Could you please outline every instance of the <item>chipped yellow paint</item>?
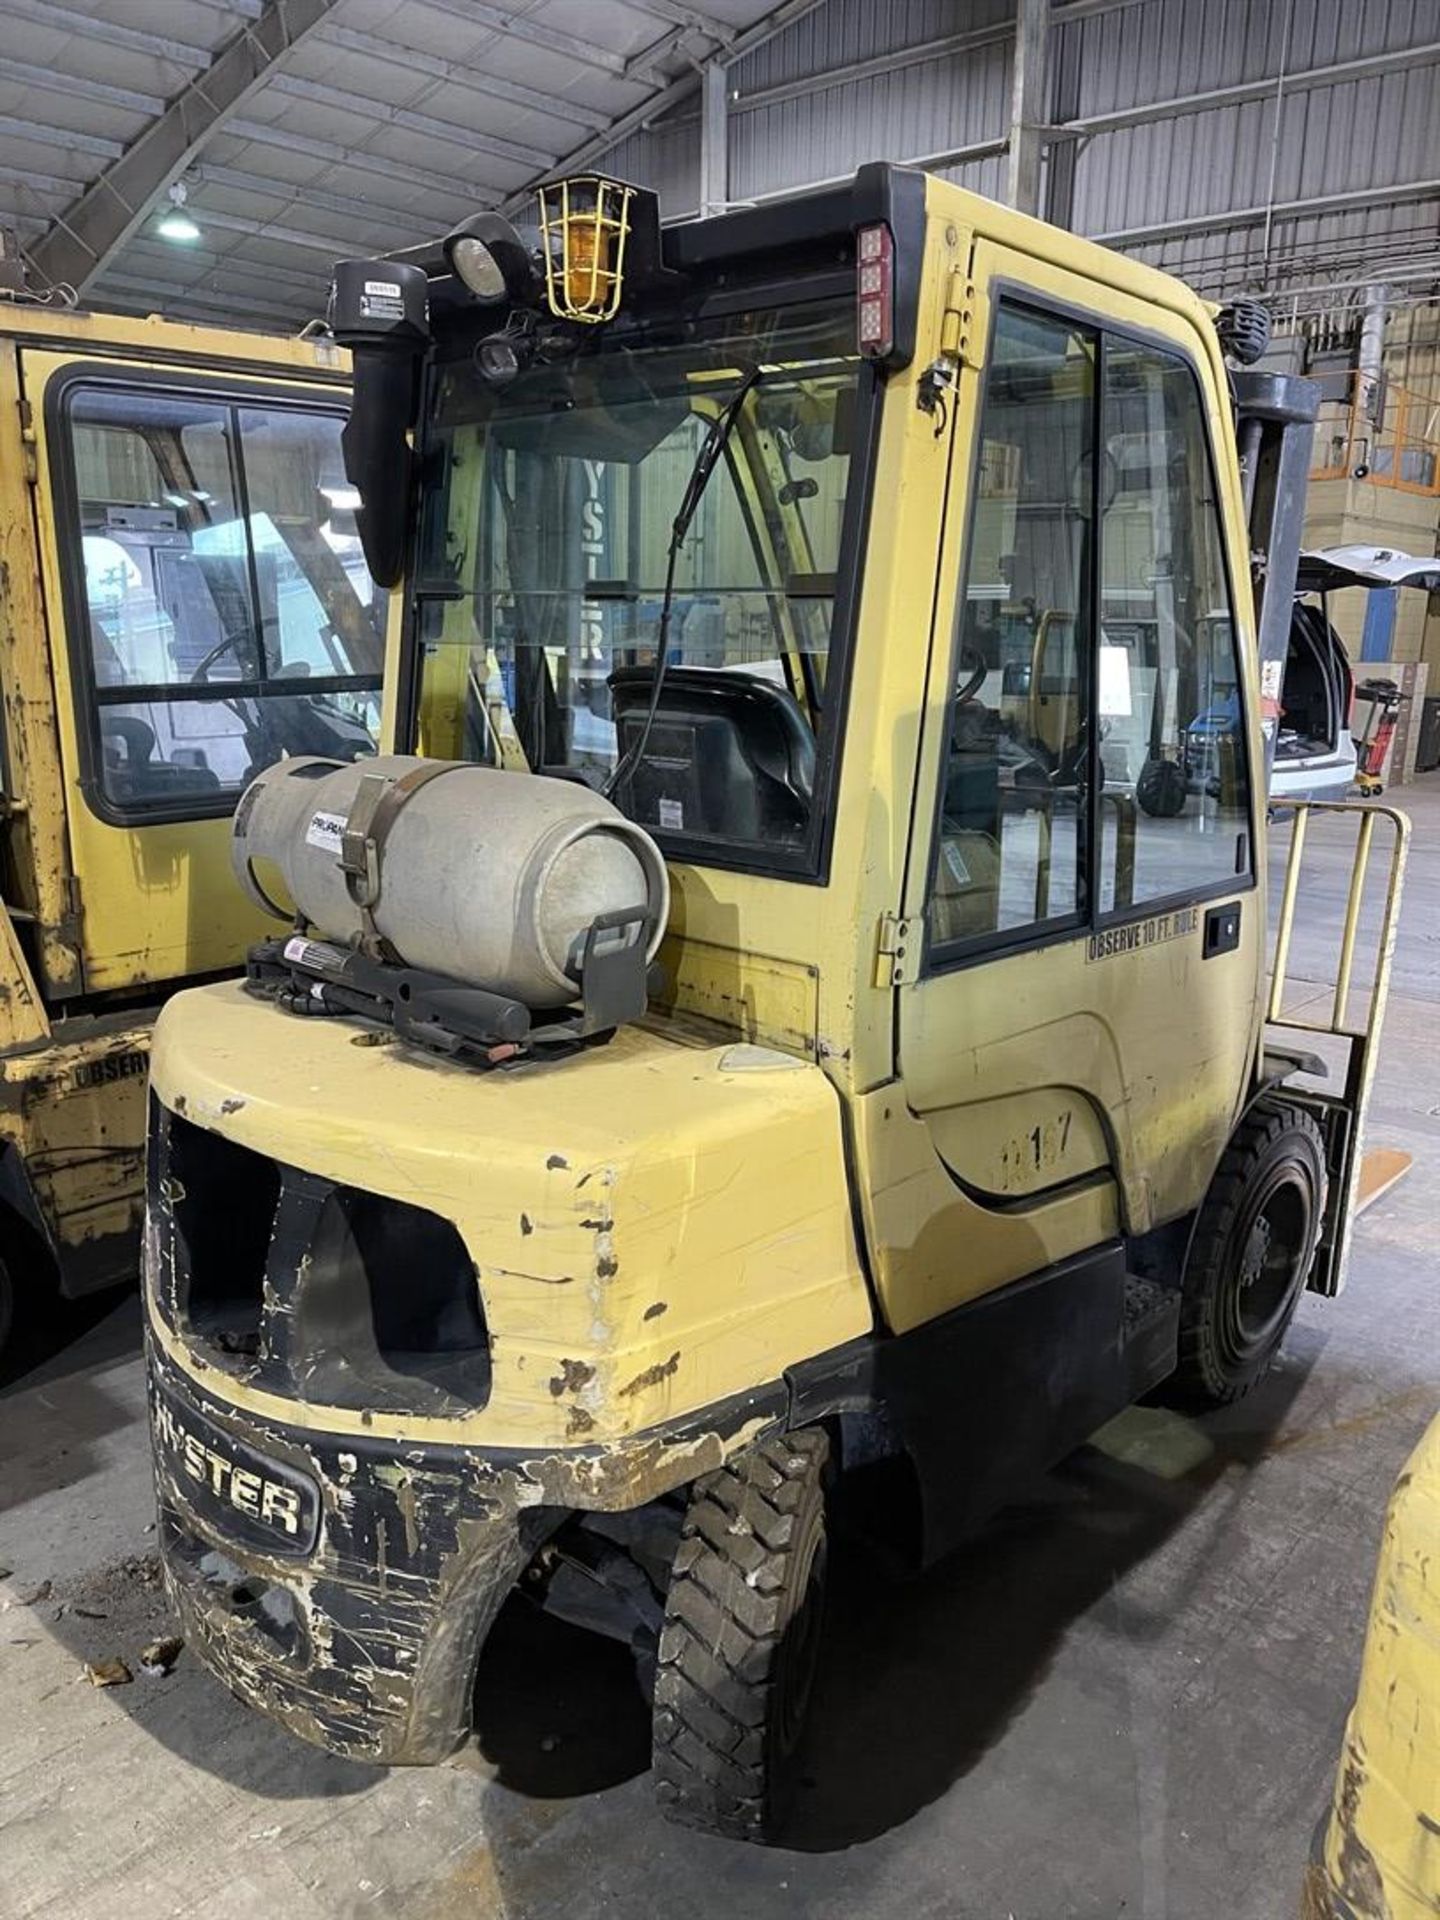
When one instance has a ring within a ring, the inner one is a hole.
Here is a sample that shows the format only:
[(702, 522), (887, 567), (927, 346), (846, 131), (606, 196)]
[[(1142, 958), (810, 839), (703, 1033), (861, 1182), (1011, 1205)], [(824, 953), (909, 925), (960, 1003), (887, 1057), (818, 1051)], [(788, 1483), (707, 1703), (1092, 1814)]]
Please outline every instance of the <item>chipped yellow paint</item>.
[[(487, 1444), (599, 1447), (778, 1377), (788, 1364), (835, 1347), (881, 1318), (901, 1330), (1076, 1251), (1184, 1214), (1202, 1196), (1250, 1081), (1261, 1007), (1263, 891), (1246, 894), (1239, 950), (1202, 967), (1199, 933), (1089, 966), (1083, 938), (926, 980), (909, 971), (893, 986), (875, 962), (882, 919), (920, 925), (953, 682), (952, 639), (978, 421), (980, 345), (1002, 280), (1129, 325), (1183, 352), (1196, 369), (1217, 452), (1217, 479), (1247, 676), (1257, 673), (1247, 542), (1224, 368), (1208, 309), (1178, 281), (935, 179), (928, 181), (916, 355), (885, 378), (828, 876), (824, 885), (675, 862), (666, 985), (655, 1017), (590, 1055), (488, 1078), (296, 1022), (228, 987), (180, 998), (162, 1021), (154, 1084), (193, 1118), (268, 1155), (439, 1211), (458, 1225), (478, 1265), (494, 1347), (492, 1401), (468, 1422), (373, 1417), (372, 1431), (470, 1433)], [(800, 1062), (793, 1074), (724, 1070), (726, 1039), (780, 1050)], [(1037, 1126), (1049, 1182), (1011, 1180), (1005, 1147)], [(926, 371), (949, 351), (953, 385), (944, 416), (918, 404)], [(267, 1400), (265, 1414), (349, 1431), (357, 1416)], [(426, 719), (428, 750), (446, 742), (451, 685)], [(862, 1211), (873, 1306), (852, 1234), (852, 1200)], [(238, 1404), (262, 1407), (247, 1387), (210, 1382)], [(174, 1339), (156, 1331), (179, 1365), (194, 1367)], [(222, 1113), (221, 1096), (239, 1091), (244, 1109)], [(966, 291), (957, 340), (952, 293)]]
[[(788, 1365), (866, 1332), (873, 1319), (852, 1230), (836, 1091), (817, 1066), (761, 1074), (745, 1063), (726, 1069), (724, 1044), (699, 1049), (638, 1028), (622, 1030), (607, 1047), (554, 1065), (492, 1075), (390, 1049), (353, 1048), (347, 1025), (288, 1018), (231, 984), (182, 993), (166, 1004), (156, 1031), (151, 1080), (160, 1099), (194, 1123), (327, 1178), (425, 1206), (455, 1223), (476, 1265), (491, 1340), (492, 1386), (488, 1406), (465, 1418), (346, 1412), (271, 1397), (205, 1371), (206, 1386), (263, 1418), (368, 1434), (500, 1447), (570, 1448), (618, 1441), (777, 1379)], [(152, 1331), (179, 1367), (200, 1378), (195, 1358), (152, 1317)], [(662, 1275), (666, 1313), (651, 1314)]]
[(1347, 1726), (1329, 1821), (1307, 1884), (1307, 1920), (1433, 1920), (1440, 1911), (1440, 1422), (1437, 1416), (1401, 1472), (1387, 1510), (1358, 1691)]

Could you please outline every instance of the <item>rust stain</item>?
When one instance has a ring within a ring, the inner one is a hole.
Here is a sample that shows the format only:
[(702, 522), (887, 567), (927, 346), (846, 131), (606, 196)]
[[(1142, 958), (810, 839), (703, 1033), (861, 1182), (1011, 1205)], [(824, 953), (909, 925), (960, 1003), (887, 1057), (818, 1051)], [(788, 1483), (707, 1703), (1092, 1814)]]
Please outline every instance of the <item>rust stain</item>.
[(565, 1392), (578, 1392), (594, 1378), (595, 1370), (593, 1366), (585, 1362), (566, 1358), (560, 1361), (561, 1372), (550, 1379), (549, 1388), (553, 1397), (558, 1397)]
[(534, 1229), (533, 1223), (527, 1213), (521, 1211), (519, 1218), (519, 1225), (522, 1236), (528, 1236), (533, 1233)]
[(596, 1260), (596, 1274), (598, 1279), (605, 1280), (612, 1278), (619, 1271), (619, 1262), (613, 1254), (602, 1254)]
[(1355, 1415), (1326, 1426), (1280, 1435), (1273, 1441), (1269, 1450), (1273, 1453), (1318, 1448), (1340, 1439), (1347, 1439), (1370, 1430), (1392, 1415), (1405, 1415), (1418, 1406), (1429, 1411), (1432, 1395), (1427, 1388), (1414, 1388)]
[(219, 1112), (222, 1116), (231, 1114), (243, 1109), (246, 1103), (242, 1097), (229, 1097), (221, 1102)]
[(569, 1162), (562, 1154), (552, 1153), (547, 1159), (545, 1163), (547, 1170), (558, 1170), (568, 1168)]
[(585, 1408), (575, 1405), (570, 1408), (566, 1429), (566, 1438), (573, 1438), (591, 1430), (594, 1425), (594, 1418)]
[(663, 1315), (668, 1309), (668, 1303), (661, 1301), (656, 1301), (646, 1308), (642, 1318), (647, 1322)]
[(657, 1363), (645, 1370), (619, 1389), (617, 1397), (629, 1397), (660, 1384), (676, 1372), (680, 1359), (680, 1354), (677, 1350), (664, 1363)]

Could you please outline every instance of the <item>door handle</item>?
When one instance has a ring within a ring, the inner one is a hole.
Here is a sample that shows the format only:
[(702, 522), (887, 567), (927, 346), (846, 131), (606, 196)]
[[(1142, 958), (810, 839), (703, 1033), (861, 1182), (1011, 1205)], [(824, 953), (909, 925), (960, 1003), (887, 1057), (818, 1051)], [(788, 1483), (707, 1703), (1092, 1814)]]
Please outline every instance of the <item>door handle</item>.
[(1202, 959), (1208, 959), (1235, 950), (1239, 946), (1242, 912), (1241, 903), (1237, 901), (1210, 908), (1204, 915), (1203, 929)]

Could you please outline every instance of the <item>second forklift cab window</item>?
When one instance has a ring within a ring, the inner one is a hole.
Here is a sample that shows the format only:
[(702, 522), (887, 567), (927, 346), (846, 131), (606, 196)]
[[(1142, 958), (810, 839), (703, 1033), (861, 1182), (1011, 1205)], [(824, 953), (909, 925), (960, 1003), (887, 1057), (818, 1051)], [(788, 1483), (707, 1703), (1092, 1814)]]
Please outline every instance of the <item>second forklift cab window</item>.
[(255, 772), (287, 754), (320, 754), (349, 759), (376, 750), (386, 605), (364, 566), (340, 450), (341, 414), (133, 388), (80, 386), (65, 396), (79, 562), (72, 577), (78, 680), (86, 706), (97, 803), (116, 819), (186, 818), (228, 811)]
[(1058, 928), (1086, 912), (1087, 832), (1084, 798), (1089, 717), (1095, 523), (1091, 504), (1097, 336), (1088, 329), (1006, 306), (997, 319), (984, 398), (964, 580), (959, 601), (957, 680), (941, 799), (937, 854), (929, 908), (931, 938), (937, 945)]
[[(832, 633), (844, 541), (861, 371), (854, 344), (853, 302), (829, 300), (708, 320), (667, 314), (552, 347), (503, 388), (486, 383), (469, 352), (443, 366), (436, 380), (425, 456), (429, 475), (416, 578), (419, 654), (416, 744), (420, 752), (584, 781), (694, 859), (803, 868), (818, 842), (825, 769), (840, 717)], [(740, 394), (736, 423), (676, 555), (660, 687), (656, 683), (672, 524), (712, 422)]]
[(956, 677), (929, 911), (931, 943), (943, 951), (1051, 932), (1157, 901), (1227, 891), (1249, 872), (1247, 767), (1240, 680), (1219, 513), (1198, 384), (1183, 358), (1012, 305), (1000, 307), (986, 384), (957, 641)]
[(1101, 521), (1100, 748), (1104, 774), (1099, 849), (1098, 908), (1103, 914), (1178, 894), (1228, 891), (1250, 871), (1247, 759), (1240, 674), (1218, 503), (1199, 390), (1191, 368), (1177, 356), (1127, 340), (1107, 337), (1104, 357)]

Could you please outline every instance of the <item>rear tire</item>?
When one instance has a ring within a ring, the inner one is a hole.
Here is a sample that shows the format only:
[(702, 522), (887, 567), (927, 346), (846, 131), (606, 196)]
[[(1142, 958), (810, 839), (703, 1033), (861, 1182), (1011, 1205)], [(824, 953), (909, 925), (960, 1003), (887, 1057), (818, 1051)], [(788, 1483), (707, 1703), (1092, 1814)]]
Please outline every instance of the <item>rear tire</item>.
[(15, 1316), (15, 1302), (14, 1287), (9, 1270), (4, 1262), (0, 1260), (0, 1363), (3, 1363), (14, 1328)]
[(1240, 1399), (1265, 1377), (1278, 1353), (1311, 1271), (1323, 1220), (1327, 1186), (1324, 1141), (1310, 1112), (1287, 1101), (1265, 1098), (1243, 1119), (1226, 1149), (1199, 1212), (1183, 1279), (1177, 1369), (1170, 1384), (1175, 1396), (1191, 1406), (1221, 1406)]
[(801, 1736), (818, 1659), (824, 1607), (827, 1555), (824, 1485), (829, 1442), (817, 1427), (758, 1444), (695, 1483), (675, 1559), (659, 1645), (653, 1721), (653, 1763), (657, 1800), (668, 1818), (730, 1838), (769, 1843), (780, 1833), (798, 1785)]
[(1179, 816), (1185, 809), (1188, 789), (1185, 775), (1178, 763), (1155, 757), (1144, 764), (1136, 784), (1136, 799), (1142, 810), (1153, 817), (1170, 818)]

